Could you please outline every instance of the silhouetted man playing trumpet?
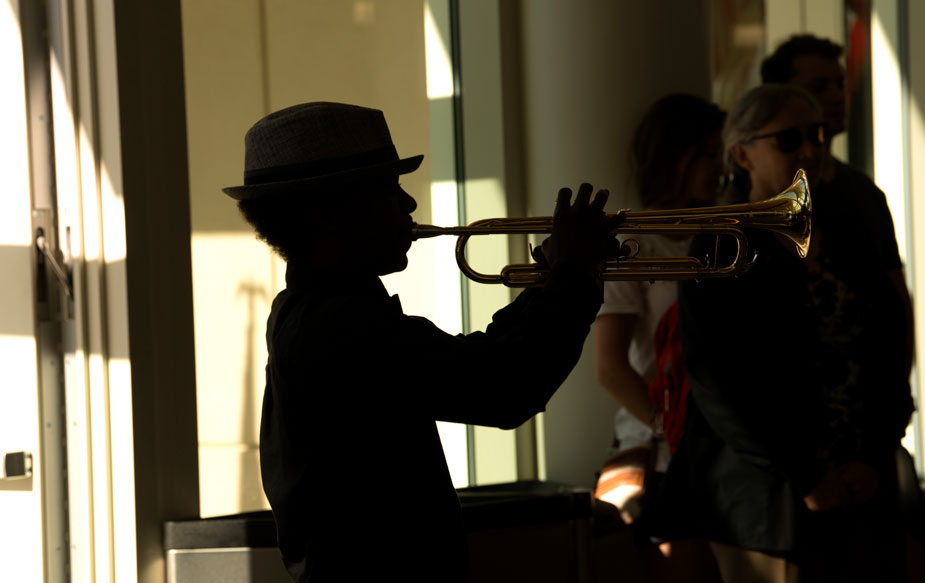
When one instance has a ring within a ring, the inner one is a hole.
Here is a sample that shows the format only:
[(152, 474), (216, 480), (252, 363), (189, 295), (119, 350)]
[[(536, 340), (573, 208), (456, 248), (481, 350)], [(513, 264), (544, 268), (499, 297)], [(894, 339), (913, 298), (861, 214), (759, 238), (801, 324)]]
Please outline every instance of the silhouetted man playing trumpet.
[(268, 359), (260, 438), (263, 486), (276, 518), (281, 555), (289, 571), (297, 581), (345, 581), (396, 578), (403, 581), (451, 581), (464, 579), (466, 554), (458, 501), (448, 472), (435, 420), (514, 428), (545, 408), (545, 404), (574, 366), (601, 302), (601, 286), (596, 276), (603, 261), (615, 252), (614, 223), (602, 210), (608, 194), (583, 183), (572, 205), (570, 189), (559, 191), (552, 233), (541, 248), (551, 272), (543, 288), (528, 290), (496, 314), (486, 331), (451, 337), (426, 319), (404, 315), (398, 296), (389, 296), (378, 277), (405, 269), (412, 238), (414, 199), (401, 188), (397, 178), (418, 168), (423, 156), (400, 159), (381, 111), (343, 104), (308, 103), (281, 110), (260, 120), (246, 133), (245, 185), (224, 189), (263, 239), (287, 261), (286, 288), (275, 298), (267, 327)]

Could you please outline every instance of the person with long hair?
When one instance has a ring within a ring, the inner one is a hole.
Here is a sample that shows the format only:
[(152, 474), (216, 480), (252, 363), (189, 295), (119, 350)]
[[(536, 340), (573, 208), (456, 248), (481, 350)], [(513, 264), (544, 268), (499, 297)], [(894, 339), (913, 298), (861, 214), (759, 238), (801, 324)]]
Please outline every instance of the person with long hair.
[[(615, 417), (612, 464), (635, 463), (640, 454), (658, 457), (652, 470), (663, 471), (683, 427), (685, 391), (683, 364), (674, 344), (669, 339), (677, 339), (677, 283), (672, 281), (616, 281), (605, 283), (604, 303), (595, 322), (596, 366), (598, 383), (622, 405)], [(694, 95), (674, 92), (657, 100), (640, 121), (633, 138), (631, 150), (631, 173), (635, 189), (644, 209), (667, 209), (714, 205), (723, 170), (721, 136), (724, 114), (715, 104)], [(680, 577), (676, 564), (690, 581), (695, 573), (712, 572), (712, 558), (690, 544), (675, 544), (673, 549), (658, 547), (649, 543), (644, 534), (640, 538), (644, 564), (655, 579)], [(684, 256), (691, 240), (688, 236), (641, 235), (632, 237), (640, 244), (639, 256)], [(633, 521), (641, 510), (642, 486), (615, 483), (615, 489), (601, 496), (621, 508), (625, 520)], [(651, 488), (654, 477), (650, 475), (647, 479)], [(656, 337), (667, 339), (656, 345)], [(678, 381), (668, 387), (667, 379)]]

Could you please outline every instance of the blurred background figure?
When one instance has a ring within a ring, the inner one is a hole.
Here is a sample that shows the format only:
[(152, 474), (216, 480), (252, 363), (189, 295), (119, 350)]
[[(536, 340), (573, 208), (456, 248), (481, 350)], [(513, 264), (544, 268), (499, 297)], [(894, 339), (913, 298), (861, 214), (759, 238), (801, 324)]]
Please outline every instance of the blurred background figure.
[[(605, 300), (596, 320), (596, 367), (598, 383), (623, 406), (615, 416), (613, 450), (603, 473), (598, 495), (620, 508), (625, 521), (634, 522), (642, 510), (643, 480), (653, 487), (653, 472), (663, 472), (683, 428), (684, 405), (687, 388), (677, 331), (677, 283), (672, 281), (643, 282), (621, 281), (605, 283)], [(636, 191), (644, 209), (666, 209), (713, 205), (723, 171), (721, 136), (724, 114), (716, 105), (693, 95), (677, 93), (664, 96), (653, 104), (636, 129), (631, 150), (631, 173)], [(645, 536), (645, 521), (636, 522), (644, 566), (653, 580), (715, 580), (715, 566), (705, 544), (691, 541), (660, 549)], [(687, 236), (638, 235), (639, 256), (685, 256), (690, 240)], [(655, 341), (657, 328), (661, 330), (658, 346)]]
[(896, 330), (903, 330), (906, 343), (904, 350), (907, 375), (911, 372), (914, 350), (913, 310), (904, 275), (895, 235), (893, 220), (884, 194), (867, 175), (835, 158), (831, 153), (831, 138), (844, 132), (846, 128), (846, 75), (840, 61), (842, 47), (828, 40), (810, 35), (795, 35), (779, 46), (775, 52), (763, 61), (760, 72), (764, 83), (787, 83), (804, 89), (815, 97), (822, 109), (826, 132), (825, 155), (820, 177), (812, 190), (814, 221), (825, 229), (830, 241), (826, 247), (838, 251), (838, 257), (848, 259), (838, 266), (842, 272), (854, 271), (854, 279), (862, 279), (872, 269), (885, 274), (897, 292), (889, 301), (901, 301), (906, 314), (905, 324)]
[[(809, 257), (800, 259), (792, 243), (773, 233), (749, 232), (749, 247), (758, 257), (751, 269), (738, 278), (681, 283), (679, 290), (681, 338), (691, 389), (685, 433), (665, 480), (658, 502), (684, 502), (657, 527), (669, 536), (699, 535), (708, 539), (725, 581), (897, 581), (903, 578), (903, 553), (896, 491), (894, 455), (913, 409), (905, 369), (904, 336), (894, 328), (905, 317), (899, 301), (881, 301), (896, 290), (882, 273), (871, 273), (863, 286), (836, 270), (835, 254), (845, 250), (831, 247), (827, 225), (814, 224)], [(731, 109), (722, 136), (733, 176), (732, 186), (744, 200), (759, 202), (788, 188), (798, 167), (806, 170), (814, 196), (825, 164), (824, 113), (812, 95), (791, 85), (769, 84), (751, 90)], [(713, 252), (714, 238), (695, 238), (692, 255)], [(720, 257), (735, 250), (721, 240)]]

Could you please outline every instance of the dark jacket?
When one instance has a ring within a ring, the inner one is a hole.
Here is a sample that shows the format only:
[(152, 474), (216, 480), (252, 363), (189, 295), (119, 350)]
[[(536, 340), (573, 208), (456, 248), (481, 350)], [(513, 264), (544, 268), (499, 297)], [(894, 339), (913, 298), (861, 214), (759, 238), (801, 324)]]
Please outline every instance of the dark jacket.
[[(684, 356), (691, 384), (687, 428), (670, 468), (661, 498), (670, 509), (664, 533), (702, 536), (725, 544), (764, 551), (799, 551), (817, 537), (827, 516), (810, 514), (802, 499), (818, 485), (827, 466), (857, 459), (887, 471), (910, 414), (909, 386), (902, 374), (902, 311), (883, 272), (874, 269), (866, 282), (846, 285), (843, 279), (851, 276), (823, 257), (824, 270), (816, 274), (770, 234), (749, 233), (750, 247), (759, 254), (752, 268), (739, 278), (681, 283), (679, 294), (680, 321)], [(693, 243), (692, 252), (698, 257), (713, 250), (713, 238), (699, 238)]]
[(287, 270), (287, 287), (274, 301), (267, 332), (269, 354), (260, 441), (262, 481), (276, 519), (281, 553), (291, 572), (301, 580), (322, 581), (396, 577), (400, 580), (455, 580), (464, 577), (465, 548), (457, 498), (450, 479), (436, 427), (436, 420), (514, 428), (540, 411), (576, 363), (602, 297), (592, 277), (565, 265), (554, 273), (546, 288), (523, 292), (514, 303), (498, 312), (485, 332), (454, 336), (444, 333), (426, 319), (405, 315), (397, 296), (390, 297), (377, 277), (316, 277), (292, 263)]

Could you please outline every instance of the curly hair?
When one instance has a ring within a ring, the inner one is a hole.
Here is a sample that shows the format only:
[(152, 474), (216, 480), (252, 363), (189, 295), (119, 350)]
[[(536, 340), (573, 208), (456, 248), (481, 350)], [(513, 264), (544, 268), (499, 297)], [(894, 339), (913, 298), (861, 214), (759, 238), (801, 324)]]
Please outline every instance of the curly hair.
[(251, 199), (239, 200), (237, 206), (243, 217), (255, 230), (258, 238), (266, 243), (287, 262), (293, 259), (306, 256), (311, 249), (313, 238), (313, 229), (333, 213), (345, 213), (357, 193), (368, 188), (377, 188), (382, 180), (393, 181), (395, 177), (339, 176), (334, 179), (318, 182), (309, 190), (304, 189), (278, 193)]
[(817, 56), (830, 59), (838, 60), (843, 52), (842, 47), (828, 40), (808, 34), (793, 36), (783, 43), (769, 56), (762, 61), (760, 70), (763, 83), (787, 83), (794, 77), (793, 63), (800, 56)]
[(308, 197), (303, 193), (286, 193), (265, 197), (238, 201), (237, 206), (246, 221), (253, 226), (259, 239), (265, 242), (286, 261), (300, 254), (308, 244), (305, 232), (305, 215), (309, 210)]

